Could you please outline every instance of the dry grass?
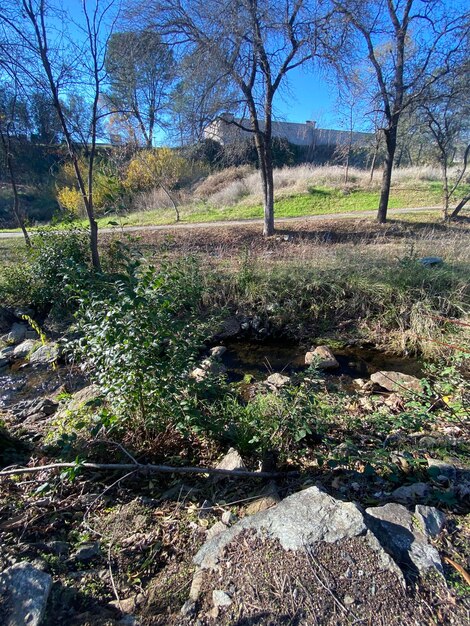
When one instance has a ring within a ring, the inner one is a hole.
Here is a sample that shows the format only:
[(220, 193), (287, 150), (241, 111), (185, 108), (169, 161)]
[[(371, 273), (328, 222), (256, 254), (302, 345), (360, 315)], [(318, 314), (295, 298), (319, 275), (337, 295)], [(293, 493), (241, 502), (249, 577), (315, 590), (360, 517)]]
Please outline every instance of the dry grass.
[[(305, 164), (300, 166), (279, 168), (274, 171), (274, 183), (277, 197), (295, 194), (306, 194), (316, 187), (323, 187), (337, 189), (348, 192), (354, 190), (376, 191), (380, 188), (381, 176), (381, 170), (376, 171), (371, 184), (369, 171), (356, 168), (349, 168), (347, 180), (344, 167), (337, 165), (317, 166)], [(248, 166), (230, 168), (209, 176), (196, 188), (194, 194), (196, 198), (206, 201), (213, 206), (232, 206), (241, 202), (248, 204), (260, 202), (262, 193), (259, 173)], [(439, 169), (432, 166), (419, 166), (421, 167), (395, 168), (391, 187), (423, 186), (431, 182), (439, 182), (441, 178)]]

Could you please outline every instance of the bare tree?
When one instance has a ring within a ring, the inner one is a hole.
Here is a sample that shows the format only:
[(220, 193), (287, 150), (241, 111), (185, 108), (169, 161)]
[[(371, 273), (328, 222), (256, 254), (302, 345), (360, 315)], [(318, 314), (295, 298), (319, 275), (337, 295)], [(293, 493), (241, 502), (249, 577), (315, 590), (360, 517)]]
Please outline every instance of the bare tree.
[[(443, 185), (443, 217), (445, 221), (449, 218), (449, 207), (451, 199), (456, 195), (465, 175), (470, 155), (470, 104), (468, 100), (468, 86), (470, 78), (470, 62), (468, 56), (468, 50), (462, 46), (460, 63), (455, 63), (452, 73), (448, 75), (439, 83), (430, 86), (418, 107), (418, 117), (428, 133), (435, 148), (437, 159), (441, 168)], [(470, 194), (465, 193), (450, 216), (455, 218), (470, 199)], [(451, 174), (450, 168), (456, 155), (460, 151), (461, 165), (456, 171), (455, 175)]]
[[(11, 49), (17, 49), (17, 54), (11, 53), (9, 62), (20, 68), (26, 79), (48, 91), (59, 120), (69, 157), (73, 165), (78, 187), (82, 196), (90, 227), (90, 247), (93, 266), (100, 271), (100, 260), (98, 246), (98, 227), (95, 217), (93, 198), (93, 176), (98, 130), (103, 113), (100, 108), (103, 84), (106, 78), (105, 63), (105, 51), (113, 25), (108, 23), (115, 8), (116, 0), (82, 0), (82, 24), (74, 26), (81, 29), (81, 36), (77, 38), (69, 37), (65, 27), (64, 17), (53, 0), (21, 0), (16, 7), (0, 11), (0, 21), (10, 37)], [(78, 83), (86, 97), (82, 101), (88, 111), (88, 128), (77, 134), (67, 102)], [(86, 154), (87, 172), (80, 170), (80, 154)], [(64, 27), (58, 31), (58, 24)]]
[(26, 245), (31, 248), (31, 241), (27, 231), (24, 217), (20, 205), (17, 176), (16, 172), (14, 154), (14, 144), (20, 142), (21, 129), (18, 128), (19, 114), (18, 108), (20, 108), (18, 100), (18, 86), (14, 76), (12, 79), (13, 87), (9, 89), (8, 86), (4, 85), (0, 97), (0, 141), (3, 152), (5, 164), (7, 170), (11, 188), (13, 195), (13, 204), (12, 209), (16, 220), (23, 233)]
[(335, 7), (344, 17), (352, 32), (356, 34), (363, 47), (358, 45), (357, 54), (350, 57), (350, 61), (357, 66), (362, 58), (366, 63), (365, 70), (376, 85), (376, 102), (384, 117), (383, 133), (386, 147), (385, 163), (377, 218), (380, 223), (386, 222), (392, 174), (397, 143), (398, 126), (403, 111), (412, 106), (421, 98), (429, 86), (437, 82), (451, 71), (453, 58), (465, 37), (461, 27), (464, 17), (460, 11), (452, 11), (448, 4), (438, 0), (333, 0)]
[(210, 65), (217, 64), (220, 77), (229, 76), (237, 89), (239, 101), (239, 117), (232, 120), (233, 124), (254, 136), (262, 184), (264, 203), (264, 235), (268, 236), (274, 234), (274, 197), (272, 137), (273, 102), (276, 94), (290, 71), (311, 59), (314, 55), (312, 26), (316, 12), (314, 0), (240, 0), (236, 2), (232, 0), (157, 0), (149, 9), (141, 6), (150, 21), (182, 51), (196, 53)]

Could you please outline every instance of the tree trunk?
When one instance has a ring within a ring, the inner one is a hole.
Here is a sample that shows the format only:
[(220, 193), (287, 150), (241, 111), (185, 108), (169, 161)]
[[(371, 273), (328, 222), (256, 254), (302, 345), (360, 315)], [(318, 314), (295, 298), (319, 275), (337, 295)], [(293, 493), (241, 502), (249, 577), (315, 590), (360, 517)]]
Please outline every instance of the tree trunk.
[(274, 191), (273, 168), (272, 159), (271, 146), (270, 144), (265, 146), (265, 179), (266, 183), (265, 186), (264, 209), (264, 221), (263, 236), (271, 236), (275, 233), (274, 220)]
[(101, 271), (100, 259), (99, 255), (98, 246), (98, 226), (96, 220), (88, 214), (90, 229), (90, 246), (92, 261), (93, 266), (96, 270)]
[(396, 148), (397, 130), (396, 126), (385, 131), (387, 152), (385, 162), (385, 166), (383, 174), (377, 218), (379, 223), (385, 223), (387, 218), (387, 214), (389, 199), (394, 158)]
[(10, 137), (6, 133), (0, 132), (1, 139), (5, 155), (6, 163), (10, 179), (10, 182), (13, 193), (13, 212), (17, 222), (23, 233), (25, 241), (27, 247), (31, 247), (31, 241), (28, 233), (26, 229), (25, 223), (20, 209), (19, 200), (18, 188), (17, 188), (15, 172), (12, 160), (10, 145)]
[(470, 194), (464, 197), (455, 208), (452, 213), (449, 219), (453, 219), (457, 217), (462, 209), (470, 200)]

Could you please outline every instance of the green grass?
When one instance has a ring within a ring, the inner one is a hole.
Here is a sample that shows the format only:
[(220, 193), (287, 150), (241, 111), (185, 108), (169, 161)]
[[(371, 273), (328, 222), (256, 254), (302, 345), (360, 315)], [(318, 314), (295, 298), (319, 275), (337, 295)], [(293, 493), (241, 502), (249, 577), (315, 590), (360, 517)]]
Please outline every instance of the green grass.
[[(275, 216), (279, 218), (299, 217), (313, 215), (332, 215), (343, 212), (371, 211), (377, 209), (380, 195), (378, 191), (353, 190), (346, 193), (336, 188), (314, 187), (307, 193), (285, 195), (279, 194), (275, 201)], [(215, 207), (202, 202), (180, 207), (181, 223), (202, 223), (216, 221), (225, 221), (245, 219), (259, 219), (263, 217), (263, 208), (261, 204), (246, 204), (242, 201), (236, 205)], [(390, 209), (413, 207), (436, 206), (441, 205), (441, 184), (433, 182), (414, 188), (392, 188), (389, 204)], [(132, 226), (163, 225), (176, 223), (174, 211), (169, 209), (154, 209), (154, 210), (126, 213), (119, 215), (111, 214), (97, 218), (100, 229), (111, 226)], [(87, 221), (83, 220), (79, 223), (86, 227)]]

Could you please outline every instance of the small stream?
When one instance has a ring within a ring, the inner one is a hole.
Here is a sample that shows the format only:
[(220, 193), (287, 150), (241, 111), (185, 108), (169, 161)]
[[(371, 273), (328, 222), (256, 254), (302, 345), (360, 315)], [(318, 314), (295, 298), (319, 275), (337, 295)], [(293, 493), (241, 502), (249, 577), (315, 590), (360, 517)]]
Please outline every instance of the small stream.
[[(224, 344), (227, 350), (222, 357), (222, 361), (226, 368), (229, 379), (234, 382), (242, 380), (245, 375), (250, 375), (257, 381), (264, 380), (270, 373), (277, 372), (290, 375), (302, 372), (306, 369), (305, 360), (305, 355), (309, 348), (301, 345), (280, 340), (260, 342), (247, 340), (236, 340)], [(381, 370), (390, 371), (397, 371), (414, 376), (421, 377), (422, 373), (421, 365), (418, 360), (412, 358), (386, 354), (376, 349), (353, 346), (340, 348), (332, 350), (341, 367), (325, 372), (328, 377), (368, 378), (374, 373)]]

